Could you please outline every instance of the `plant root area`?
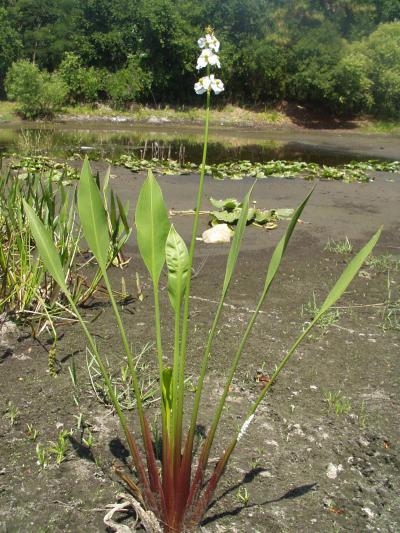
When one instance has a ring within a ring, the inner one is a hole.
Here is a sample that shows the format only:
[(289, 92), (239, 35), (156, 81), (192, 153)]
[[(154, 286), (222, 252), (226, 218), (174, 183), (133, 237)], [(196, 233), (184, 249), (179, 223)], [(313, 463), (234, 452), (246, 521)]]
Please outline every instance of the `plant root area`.
[[(228, 399), (211, 457), (211, 468), (242, 421), (247, 408), (327, 294), (352, 256), (382, 223), (385, 229), (372, 259), (363, 268), (336, 307), (301, 346), (270, 391), (234, 454), (199, 531), (208, 532), (398, 532), (400, 528), (400, 397), (400, 313), (399, 309), (400, 255), (399, 223), (400, 177), (382, 173), (370, 184), (349, 184), (320, 181), (296, 229), (281, 268), (246, 347)], [(13, 326), (3, 317), (0, 326), (0, 532), (96, 533), (107, 530), (102, 519), (117, 501), (117, 495), (128, 490), (114, 473), (115, 466), (128, 469), (130, 461), (117, 420), (108, 404), (86, 348), (86, 341), (78, 325), (60, 321), (56, 354), (56, 377), (48, 370), (48, 357), (53, 338), (45, 330), (35, 339), (26, 325)], [(207, 431), (232, 359), (262, 287), (269, 258), (288, 222), (281, 220), (276, 230), (249, 227), (212, 351), (199, 419), (198, 446)], [(151, 287), (133, 238), (124, 254), (132, 259), (123, 269), (110, 269), (114, 290), (119, 292), (123, 317), (132, 347), (138, 356), (137, 366), (147, 397), (149, 420), (154, 432), (157, 425), (157, 379)], [(192, 406), (204, 343), (219, 297), (229, 245), (208, 245), (198, 242), (191, 300), (186, 399), (188, 411)], [(121, 371), (126, 365), (112, 311), (100, 290), (83, 311), (104, 358), (108, 361), (118, 390), (130, 408), (129, 384)], [(266, 179), (256, 185), (253, 196), (259, 208), (296, 208), (313, 185), (305, 180)], [(197, 176), (163, 176), (160, 181), (169, 209), (188, 210), (194, 206)], [(237, 182), (206, 180), (204, 209), (209, 209), (208, 198), (241, 197), (251, 184), (249, 180)], [(112, 187), (134, 206), (143, 176), (113, 168)], [(173, 326), (164, 276), (161, 285), (165, 358), (170, 360)], [(172, 216), (172, 221), (187, 242), (190, 237), (191, 216)], [(66, 429), (65, 448), (57, 465), (57, 440)], [(138, 434), (138, 424), (134, 408), (126, 412), (133, 432)], [(347, 240), (354, 246), (352, 252), (331, 246)], [(113, 519), (127, 525), (135, 518), (115, 515)], [(202, 215), (199, 235), (207, 228), (208, 218)], [(137, 279), (143, 296), (138, 298)], [(88, 267), (88, 277), (96, 269)], [(94, 167), (105, 170), (100, 162)]]

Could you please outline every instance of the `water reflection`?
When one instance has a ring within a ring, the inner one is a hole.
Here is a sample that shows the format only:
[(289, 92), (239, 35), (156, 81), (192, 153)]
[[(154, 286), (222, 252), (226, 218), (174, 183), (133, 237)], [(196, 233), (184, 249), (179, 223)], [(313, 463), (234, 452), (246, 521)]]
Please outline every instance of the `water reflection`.
[[(88, 153), (101, 158), (115, 158), (122, 154), (129, 154), (133, 153), (139, 157), (150, 158), (170, 158), (185, 162), (200, 163), (202, 153), (202, 133), (200, 127), (192, 131), (176, 126), (167, 131), (155, 131), (148, 128), (135, 126), (135, 129), (120, 131), (109, 128), (99, 129), (66, 129), (44, 125), (42, 126), (4, 129), (0, 130), (0, 153), (15, 153), (29, 155), (40, 154), (63, 158), (78, 153)], [(253, 162), (261, 162), (276, 159), (294, 160), (324, 164), (339, 164), (346, 163), (355, 158), (355, 155), (342, 150), (321, 147), (316, 144), (307, 144), (297, 141), (263, 139), (263, 133), (245, 132), (236, 131), (233, 137), (219, 133), (211, 134), (208, 152), (208, 163), (247, 159)], [(357, 159), (364, 160), (370, 158), (361, 154)]]

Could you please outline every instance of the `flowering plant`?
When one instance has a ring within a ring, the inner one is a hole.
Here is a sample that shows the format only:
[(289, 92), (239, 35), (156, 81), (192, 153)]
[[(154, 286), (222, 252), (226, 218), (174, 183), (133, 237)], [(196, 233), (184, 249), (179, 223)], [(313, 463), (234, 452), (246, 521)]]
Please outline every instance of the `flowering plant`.
[[(107, 272), (109, 237), (108, 224), (101, 193), (91, 173), (88, 161), (84, 161), (78, 189), (78, 208), (84, 235), (99, 265), (109, 296), (127, 359), (136, 401), (144, 453), (144, 459), (140, 449), (138, 437), (133, 435), (112, 384), (110, 376), (95, 342), (68, 289), (58, 253), (51, 237), (31, 206), (25, 203), (26, 213), (40, 254), (45, 265), (68, 299), (85, 333), (106, 385), (108, 394), (118, 416), (132, 456), (137, 479), (120, 470), (119, 474), (125, 481), (130, 491), (151, 516), (156, 516), (164, 533), (178, 533), (196, 528), (207, 509), (216, 487), (238, 442), (243, 438), (269, 388), (289, 361), (298, 346), (314, 326), (343, 293), (377, 242), (381, 229), (376, 233), (347, 266), (313, 320), (294, 342), (282, 359), (271, 378), (248, 409), (243, 421), (207, 479), (210, 453), (231, 385), (246, 343), (275, 278), (295, 226), (313, 191), (296, 210), (285, 233), (275, 248), (266, 271), (265, 281), (258, 302), (237, 348), (230, 359), (225, 385), (198, 457), (194, 449), (195, 432), (202, 399), (203, 387), (215, 334), (217, 330), (226, 296), (230, 287), (248, 217), (251, 189), (244, 197), (240, 216), (228, 255), (219, 303), (205, 343), (188, 430), (184, 438), (183, 418), (185, 406), (185, 370), (188, 338), (189, 307), (194, 253), (202, 200), (206, 160), (211, 90), (217, 94), (223, 90), (223, 84), (210, 73), (210, 67), (219, 65), (218, 57), (219, 43), (211, 30), (197, 42), (203, 51), (199, 59), (207, 62), (207, 76), (195, 84), (195, 92), (207, 95), (203, 154), (191, 242), (189, 248), (169, 221), (161, 190), (151, 171), (141, 188), (136, 207), (135, 220), (139, 251), (152, 279), (155, 316), (155, 324), (159, 379), (162, 438), (161, 467), (159, 471), (148, 421), (144, 410), (136, 368), (119, 309), (115, 300)], [(168, 365), (164, 365), (164, 353), (161, 332), (161, 317), (159, 299), (159, 279), (166, 264), (168, 280), (168, 294), (174, 318), (174, 344)]]

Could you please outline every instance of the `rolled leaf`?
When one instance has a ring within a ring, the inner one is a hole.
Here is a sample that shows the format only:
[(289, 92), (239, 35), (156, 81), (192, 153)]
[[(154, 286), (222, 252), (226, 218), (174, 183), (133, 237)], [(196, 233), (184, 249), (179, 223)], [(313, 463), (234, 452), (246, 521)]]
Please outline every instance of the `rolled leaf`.
[(166, 260), (168, 271), (168, 292), (171, 304), (175, 312), (179, 312), (180, 307), (186, 284), (187, 277), (189, 270), (189, 254), (185, 243), (180, 235), (178, 234), (173, 225), (172, 224), (167, 238), (165, 250), (166, 252)]
[(165, 261), (165, 246), (170, 226), (168, 219), (166, 207), (163, 198), (161, 190), (151, 171), (149, 171), (148, 176), (141, 188), (135, 212), (135, 220), (137, 231), (137, 241), (140, 253), (145, 264), (152, 278), (154, 284), (157, 284)]
[(65, 275), (58, 252), (54, 244), (52, 236), (50, 232), (41, 221), (31, 206), (24, 200), (23, 201), (24, 207), (28, 222), (40, 256), (46, 268), (59, 286), (66, 294), (68, 291), (65, 281)]
[(101, 269), (105, 271), (107, 264), (108, 253), (109, 247), (109, 232), (106, 212), (103, 203), (100, 191), (92, 175), (87, 157), (86, 157), (82, 168), (77, 195), (78, 201), (78, 210), (84, 236)]

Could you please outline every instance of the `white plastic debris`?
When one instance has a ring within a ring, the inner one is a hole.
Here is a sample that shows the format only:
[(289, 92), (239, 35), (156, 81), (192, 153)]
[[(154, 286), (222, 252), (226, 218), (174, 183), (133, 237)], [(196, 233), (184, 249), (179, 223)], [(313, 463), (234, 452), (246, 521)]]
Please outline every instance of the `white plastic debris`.
[(203, 241), (208, 244), (229, 243), (233, 234), (233, 233), (230, 229), (227, 224), (219, 224), (203, 232), (202, 237)]

